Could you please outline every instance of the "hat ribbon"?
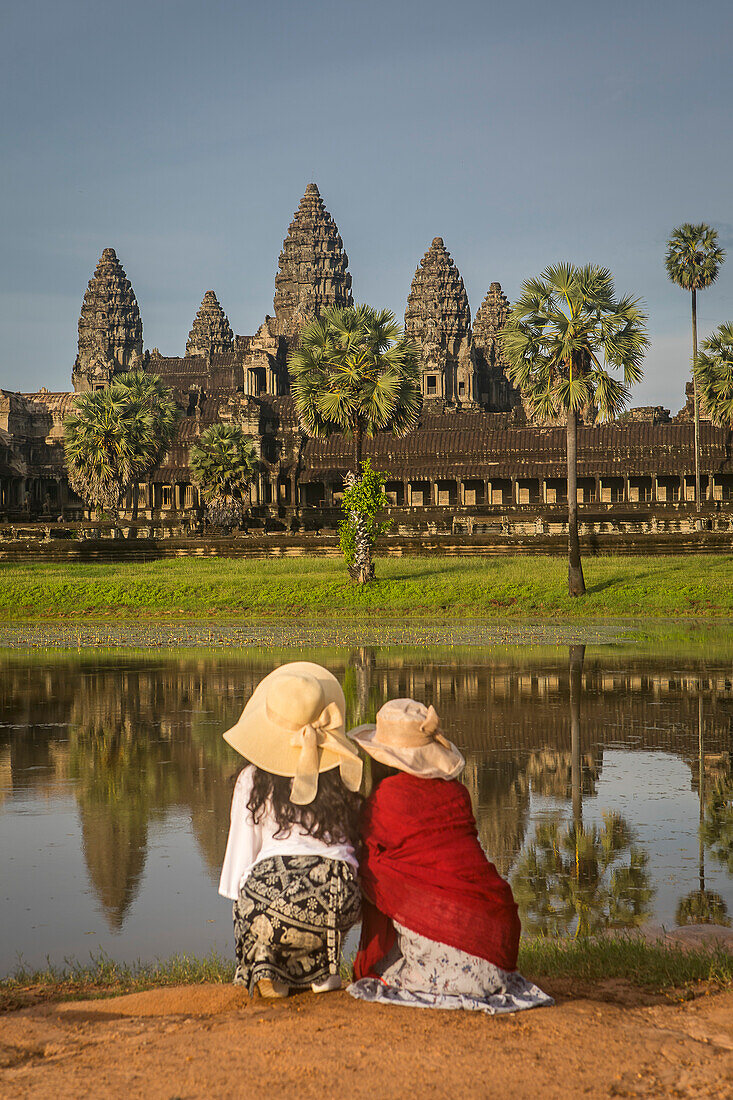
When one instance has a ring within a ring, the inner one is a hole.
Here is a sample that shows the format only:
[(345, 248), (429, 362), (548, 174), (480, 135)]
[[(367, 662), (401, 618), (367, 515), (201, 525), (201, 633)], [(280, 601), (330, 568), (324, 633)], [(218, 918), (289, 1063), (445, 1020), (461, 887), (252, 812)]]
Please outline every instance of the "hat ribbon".
[(445, 737), (440, 727), (440, 718), (431, 704), (428, 709), (426, 717), (421, 724), (420, 729), (423, 732), (431, 736), (433, 740), (438, 742), (447, 749), (453, 749), (454, 747), (450, 741)]
[(319, 750), (328, 749), (339, 757), (339, 769), (342, 782), (350, 791), (357, 791), (361, 784), (363, 764), (357, 750), (349, 744), (345, 744), (337, 735), (341, 724), (340, 708), (330, 703), (314, 721), (293, 732), (290, 741), (292, 746), (301, 748), (291, 788), (290, 801), (299, 805), (307, 805), (315, 798), (318, 790)]

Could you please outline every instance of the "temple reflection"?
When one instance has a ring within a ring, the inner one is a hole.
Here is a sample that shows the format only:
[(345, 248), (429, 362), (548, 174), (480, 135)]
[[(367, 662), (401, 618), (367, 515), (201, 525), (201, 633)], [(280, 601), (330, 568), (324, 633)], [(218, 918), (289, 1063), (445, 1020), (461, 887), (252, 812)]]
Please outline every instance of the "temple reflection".
[[(412, 696), (436, 707), (446, 730), (467, 755), (465, 781), (473, 798), (482, 844), (501, 872), (512, 879), (526, 927), (543, 933), (636, 925), (647, 916), (652, 890), (645, 855), (622, 816), (612, 814), (601, 824), (583, 825), (584, 802), (594, 796), (607, 748), (662, 750), (684, 760), (700, 799), (700, 887), (679, 904), (678, 921), (727, 920), (723, 899), (705, 889), (705, 858), (733, 873), (733, 780), (730, 766), (733, 731), (733, 697), (730, 666), (712, 661), (686, 661), (684, 672), (674, 672), (668, 659), (617, 655), (572, 647), (571, 651), (418, 653), (364, 647), (297, 655), (327, 664), (344, 682), (349, 725), (371, 720), (386, 698)], [(112, 930), (122, 926), (143, 882), (150, 827), (173, 812), (185, 814), (214, 883), (226, 842), (232, 776), (242, 763), (221, 739), (258, 681), (279, 661), (267, 651), (242, 651), (234, 657), (215, 654), (3, 659), (0, 663), (0, 777), (6, 798), (26, 797), (29, 790), (48, 799), (62, 789), (76, 798), (89, 881)], [(539, 799), (550, 800), (564, 812), (533, 824), (532, 805)]]

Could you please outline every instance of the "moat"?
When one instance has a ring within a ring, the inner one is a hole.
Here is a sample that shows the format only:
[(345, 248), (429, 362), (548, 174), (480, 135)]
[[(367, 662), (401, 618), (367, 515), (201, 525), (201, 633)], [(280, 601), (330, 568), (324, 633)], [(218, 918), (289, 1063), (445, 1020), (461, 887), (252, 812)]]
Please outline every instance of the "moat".
[[(137, 630), (138, 648), (107, 648), (110, 638), (88, 626), (77, 636), (78, 651), (38, 648), (39, 628), (2, 632), (0, 655), (0, 846), (2, 862), (0, 974), (14, 970), (20, 959), (30, 967), (103, 952), (127, 962), (182, 953), (231, 952), (230, 906), (215, 892), (227, 832), (231, 782), (240, 762), (219, 736), (237, 716), (253, 685), (280, 661), (304, 656), (328, 665), (344, 682), (351, 725), (370, 719), (387, 697), (410, 695), (435, 705), (447, 731), (467, 756), (466, 775), (486, 852), (513, 884), (526, 933), (568, 934), (647, 924), (671, 926), (708, 919), (723, 924), (733, 912), (733, 644), (726, 640), (634, 648), (598, 628), (594, 642), (581, 648), (570, 634), (558, 635), (555, 646), (530, 635), (470, 641), (459, 631), (412, 638), (406, 624), (398, 634), (364, 639), (334, 626), (318, 647), (315, 631), (300, 623), (296, 650), (288, 650), (263, 627), (256, 644), (242, 644), (247, 630), (231, 631), (235, 649), (226, 646), (226, 631), (203, 631), (171, 651), (172, 630), (163, 637)], [(72, 643), (59, 627), (56, 645)]]

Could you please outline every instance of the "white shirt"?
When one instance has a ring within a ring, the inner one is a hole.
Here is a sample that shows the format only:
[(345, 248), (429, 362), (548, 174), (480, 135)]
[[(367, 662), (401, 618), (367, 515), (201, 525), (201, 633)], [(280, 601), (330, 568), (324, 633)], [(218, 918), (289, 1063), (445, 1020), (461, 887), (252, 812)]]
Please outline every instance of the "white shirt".
[(309, 835), (298, 825), (293, 825), (287, 835), (274, 837), (279, 828), (268, 805), (256, 825), (247, 806), (253, 783), (253, 769), (250, 764), (241, 772), (236, 783), (232, 800), (229, 836), (220, 879), (219, 892), (222, 896), (235, 900), (253, 867), (258, 863), (274, 856), (317, 855), (326, 858), (346, 861), (357, 871), (358, 865), (352, 844), (346, 843), (333, 843)]

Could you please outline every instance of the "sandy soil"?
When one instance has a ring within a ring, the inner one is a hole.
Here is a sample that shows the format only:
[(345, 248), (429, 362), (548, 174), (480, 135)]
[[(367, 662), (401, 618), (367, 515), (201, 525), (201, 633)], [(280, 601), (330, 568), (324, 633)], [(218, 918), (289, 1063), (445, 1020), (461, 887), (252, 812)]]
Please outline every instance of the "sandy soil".
[(610, 981), (591, 990), (545, 982), (558, 1006), (500, 1018), (461, 1012), (451, 1013), (358, 1004), (343, 992), (317, 996), (308, 993), (277, 1002), (253, 999), (234, 987), (217, 985), (173, 987), (103, 1000), (40, 1005), (0, 1017), (0, 1094), (7, 1099), (21, 1097), (114, 1097), (180, 1100), (207, 1098), (379, 1098), (592, 1097), (733, 1097), (733, 991), (717, 992), (680, 1004)]

